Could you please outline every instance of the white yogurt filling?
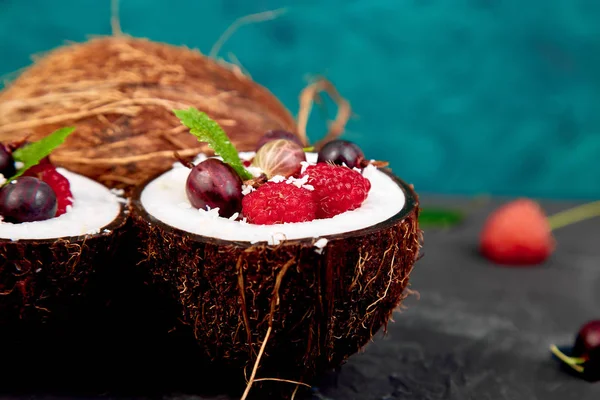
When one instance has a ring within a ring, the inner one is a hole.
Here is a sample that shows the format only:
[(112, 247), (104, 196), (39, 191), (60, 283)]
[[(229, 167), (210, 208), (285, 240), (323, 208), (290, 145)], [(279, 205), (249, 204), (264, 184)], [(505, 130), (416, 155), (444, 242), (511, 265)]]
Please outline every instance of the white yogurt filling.
[(74, 202), (63, 215), (43, 221), (27, 222), (15, 224), (4, 221), (0, 222), (0, 238), (13, 240), (26, 239), (52, 239), (98, 233), (117, 218), (120, 212), (120, 202), (125, 201), (114, 192), (92, 179), (68, 171), (62, 168), (56, 169), (69, 180)]
[[(277, 244), (283, 240), (314, 238), (362, 229), (384, 221), (396, 215), (405, 205), (405, 195), (397, 183), (384, 173), (373, 167), (367, 167), (362, 174), (371, 181), (371, 188), (367, 198), (359, 208), (325, 219), (319, 219), (307, 222), (266, 225), (257, 225), (218, 216), (216, 210), (199, 210), (192, 207), (186, 196), (185, 185), (190, 170), (177, 162), (173, 169), (163, 174), (148, 184), (141, 193), (140, 203), (150, 215), (169, 226), (191, 233), (218, 239), (254, 243), (266, 241), (271, 244)], [(307, 153), (307, 160), (312, 163), (316, 163), (317, 153)], [(253, 153), (240, 153), (241, 159), (250, 159)], [(207, 156), (199, 155), (194, 163), (202, 161)], [(327, 243), (319, 242), (323, 246)]]

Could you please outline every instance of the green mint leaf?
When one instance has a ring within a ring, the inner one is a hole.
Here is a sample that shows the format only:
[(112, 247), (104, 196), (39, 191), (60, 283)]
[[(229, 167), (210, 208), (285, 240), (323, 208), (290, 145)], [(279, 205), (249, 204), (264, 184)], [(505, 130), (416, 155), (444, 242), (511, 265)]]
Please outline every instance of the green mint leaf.
[(31, 143), (20, 148), (14, 151), (13, 156), (13, 160), (23, 163), (23, 166), (17, 171), (15, 175), (7, 179), (6, 184), (14, 180), (19, 177), (30, 168), (36, 165), (44, 158), (51, 154), (53, 150), (62, 144), (70, 134), (75, 131), (75, 127), (66, 127), (57, 130), (36, 142)]
[(189, 128), (191, 133), (201, 142), (206, 142), (223, 161), (232, 167), (243, 180), (253, 179), (253, 175), (245, 169), (240, 159), (237, 151), (225, 132), (216, 121), (212, 120), (208, 115), (192, 107), (187, 110), (173, 110), (174, 114), (179, 118), (182, 124)]
[(419, 217), (419, 225), (423, 227), (447, 227), (456, 225), (462, 222), (464, 218), (462, 211), (436, 208), (424, 208), (420, 210)]

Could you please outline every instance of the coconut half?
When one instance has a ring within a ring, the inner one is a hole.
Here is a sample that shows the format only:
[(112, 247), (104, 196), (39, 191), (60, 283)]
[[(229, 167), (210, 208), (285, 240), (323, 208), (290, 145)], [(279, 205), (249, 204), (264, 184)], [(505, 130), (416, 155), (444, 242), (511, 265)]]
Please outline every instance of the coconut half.
[(110, 265), (120, 238), (124, 233), (129, 211), (125, 206), (126, 201), (104, 186), (88, 178), (60, 168), (56, 169), (69, 180), (74, 202), (65, 214), (48, 220), (16, 224), (0, 221), (0, 322), (12, 322), (19, 320), (44, 321), (50, 317), (69, 315), (69, 307), (76, 304), (85, 291), (86, 284), (94, 273)]
[[(418, 199), (412, 187), (387, 171), (369, 168), (364, 171), (372, 186), (368, 197), (360, 208), (331, 218), (302, 223), (261, 226), (219, 217), (214, 210), (205, 211), (191, 208), (185, 194), (185, 182), (189, 169), (176, 165), (173, 169), (151, 180), (135, 192), (132, 199), (133, 223), (140, 240), (145, 261), (142, 265), (150, 271), (156, 284), (162, 288), (181, 305), (181, 321), (192, 327), (199, 346), (215, 364), (251, 369), (258, 356), (262, 354), (258, 376), (308, 382), (318, 373), (341, 364), (351, 355), (360, 350), (390, 318), (393, 311), (405, 297), (410, 275), (421, 245), (421, 233), (418, 227)], [(316, 162), (316, 154), (308, 153), (308, 162)], [(240, 158), (248, 158), (252, 153), (242, 153)]]

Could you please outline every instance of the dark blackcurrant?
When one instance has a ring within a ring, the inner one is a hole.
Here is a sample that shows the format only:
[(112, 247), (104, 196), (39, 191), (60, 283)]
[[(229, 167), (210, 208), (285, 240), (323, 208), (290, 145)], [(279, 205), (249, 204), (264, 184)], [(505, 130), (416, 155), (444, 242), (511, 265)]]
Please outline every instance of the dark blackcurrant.
[(317, 162), (331, 162), (337, 165), (341, 165), (344, 164), (350, 168), (355, 168), (353, 167), (361, 168), (361, 164), (364, 159), (364, 155), (361, 149), (355, 144), (351, 142), (343, 140), (334, 140), (322, 147), (318, 154), (318, 158)]
[(305, 147), (301, 140), (298, 136), (290, 132), (283, 130), (272, 130), (265, 133), (259, 140), (257, 144), (256, 150), (260, 149), (264, 144), (273, 140), (282, 139), (288, 140), (293, 142), (297, 144), (301, 147)]
[(595, 320), (587, 323), (581, 327), (577, 335), (573, 349), (573, 354), (578, 357), (588, 357), (591, 352), (595, 350), (600, 350), (600, 320)]
[(57, 198), (52, 188), (46, 183), (34, 177), (22, 176), (15, 181), (4, 186), (0, 191), (0, 214), (6, 222), (17, 223), (39, 221), (46, 220), (52, 218), (56, 215), (57, 207)]
[(4, 145), (0, 144), (0, 172), (4, 177), (6, 179), (10, 178), (15, 175), (16, 171), (14, 161), (12, 154), (9, 149), (7, 149)]
[(208, 205), (211, 209), (219, 208), (219, 216), (229, 218), (235, 213), (241, 211), (242, 205), (242, 187), (243, 181), (233, 168), (216, 158), (210, 158), (193, 167), (186, 181), (186, 191), (188, 199), (193, 207), (206, 210)]
[(574, 345), (571, 352), (571, 356), (584, 360), (584, 363), (579, 365), (583, 368), (583, 376), (587, 379), (593, 381), (600, 381), (600, 320), (592, 320), (583, 325), (578, 331)]

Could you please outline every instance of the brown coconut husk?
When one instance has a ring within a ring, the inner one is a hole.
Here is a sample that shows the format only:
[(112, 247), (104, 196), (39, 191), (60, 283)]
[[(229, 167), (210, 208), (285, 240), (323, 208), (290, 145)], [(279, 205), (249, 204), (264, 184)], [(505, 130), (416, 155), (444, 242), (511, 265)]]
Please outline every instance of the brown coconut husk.
[(27, 139), (36, 140), (65, 125), (75, 125), (78, 129), (50, 158), (56, 164), (91, 178), (109, 187), (123, 188), (128, 195), (138, 184), (172, 167), (174, 151), (183, 157), (211, 151), (205, 143), (199, 143), (171, 112), (175, 108), (195, 107), (205, 112), (222, 126), (239, 151), (253, 150), (258, 138), (268, 130), (283, 129), (299, 135), (307, 146), (306, 126), (313, 100), (320, 101), (319, 91), (327, 91), (339, 106), (338, 115), (326, 136), (318, 145), (341, 134), (350, 116), (350, 104), (339, 95), (331, 83), (322, 78), (311, 84), (301, 93), (298, 125), (285, 106), (265, 88), (255, 82), (232, 54), (233, 64), (217, 59), (221, 47), (242, 25), (275, 19), (287, 10), (280, 9), (252, 14), (239, 18), (224, 32), (206, 57), (198, 51), (123, 35), (120, 24), (118, 0), (111, 0), (111, 24), (114, 36), (96, 38), (81, 44), (70, 44), (52, 51), (37, 59), (34, 65), (25, 69), (17, 79), (0, 92), (0, 142), (10, 142)]
[(0, 324), (4, 330), (17, 327), (21, 324), (40, 324), (50, 320), (55, 321), (75, 320), (82, 316), (73, 310), (81, 309), (90, 282), (111, 265), (123, 237), (127, 230), (128, 212), (122, 205), (120, 215), (99, 233), (79, 236), (54, 239), (12, 241), (7, 239), (0, 239)]
[(184, 232), (166, 225), (146, 213), (139, 201), (141, 188), (136, 191), (132, 200), (134, 230), (139, 235), (144, 261), (140, 264), (151, 273), (154, 284), (180, 304), (182, 322), (192, 328), (198, 343), (204, 354), (217, 366), (232, 368), (239, 373), (230, 380), (240, 378), (243, 371), (247, 381), (245, 399), (252, 386), (273, 389), (278, 384), (278, 395), (290, 396), (299, 386), (310, 385), (313, 378), (325, 370), (338, 366), (368, 343), (381, 327), (385, 327), (393, 312), (407, 295), (410, 274), (421, 247), (421, 233), (418, 227), (418, 198), (410, 186), (393, 177), (406, 194), (407, 204), (403, 210), (389, 220), (360, 231), (328, 236), (328, 242), (321, 255), (314, 248), (315, 239), (289, 240), (275, 246), (218, 240)]
[(191, 155), (208, 150), (207, 145), (198, 142), (173, 114), (172, 109), (193, 106), (205, 112), (220, 124), (240, 151), (251, 150), (260, 136), (270, 129), (283, 129), (296, 132), (295, 120), (284, 106), (266, 89), (253, 81), (238, 68), (220, 63), (193, 50), (126, 36), (96, 38), (81, 44), (71, 44), (51, 51), (26, 70), (0, 93), (0, 143), (25, 139), (36, 140), (47, 135), (57, 128), (69, 125), (76, 126), (77, 130), (50, 158), (54, 163), (94, 179), (108, 186), (127, 189), (170, 167), (174, 161), (172, 152), (177, 151), (182, 155)]

